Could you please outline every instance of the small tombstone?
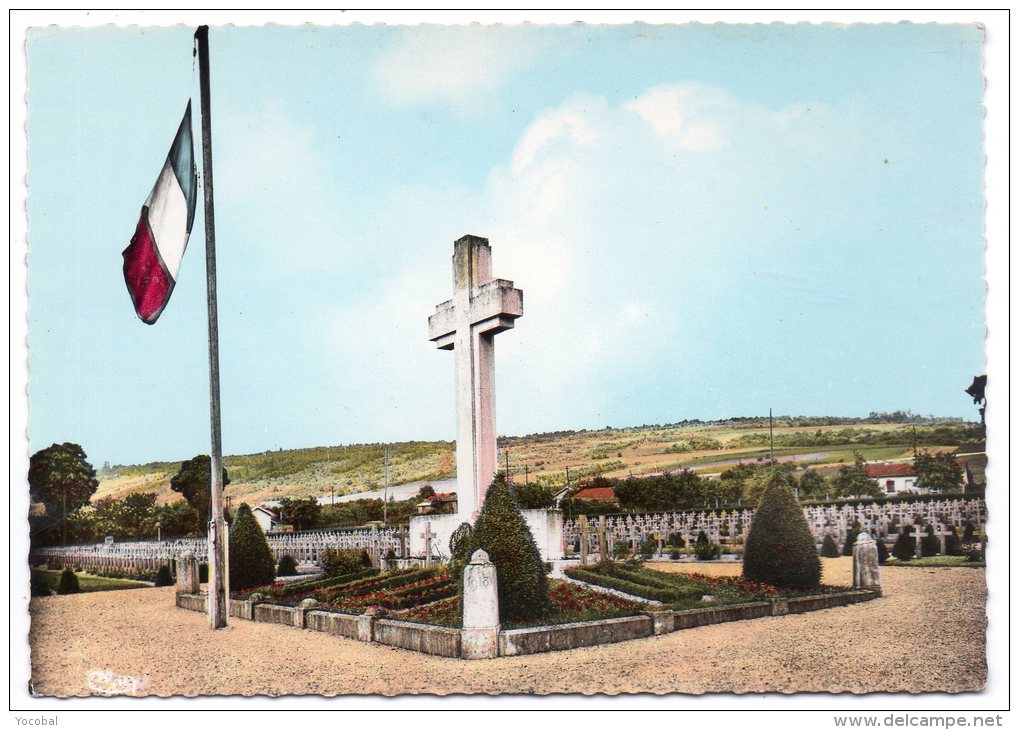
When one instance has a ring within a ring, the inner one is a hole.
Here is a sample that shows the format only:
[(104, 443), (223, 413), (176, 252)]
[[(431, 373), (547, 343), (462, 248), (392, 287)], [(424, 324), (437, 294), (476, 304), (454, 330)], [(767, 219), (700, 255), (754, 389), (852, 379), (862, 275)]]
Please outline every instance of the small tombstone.
[(107, 535), (105, 538), (105, 545), (110, 546), (114, 545), (115, 541), (115, 539), (113, 535)]
[(464, 569), (463, 588), (463, 613), (462, 656), (466, 659), (476, 659), (493, 658), (498, 656), (498, 638), (500, 627), (497, 575), (496, 568), (485, 551), (479, 548), (472, 555)]
[(853, 588), (874, 591), (880, 594), (881, 590), (880, 574), (877, 545), (873, 538), (866, 531), (861, 531), (857, 536), (853, 549)]

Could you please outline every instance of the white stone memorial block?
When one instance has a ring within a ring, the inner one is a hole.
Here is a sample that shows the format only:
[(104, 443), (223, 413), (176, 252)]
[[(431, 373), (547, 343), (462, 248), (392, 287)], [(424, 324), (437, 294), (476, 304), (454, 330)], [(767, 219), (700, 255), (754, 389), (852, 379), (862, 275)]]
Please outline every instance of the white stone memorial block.
[(485, 493), (497, 471), (497, 455), (495, 419), (494, 335), (514, 327), (514, 320), (523, 314), (521, 290), (514, 288), (512, 281), (493, 279), (491, 272), (491, 249), (486, 239), (468, 234), (455, 242), (453, 260), (454, 298), (437, 306), (434, 314), (428, 319), (429, 337), (439, 349), (453, 350), (455, 355), (457, 411), (457, 440), (456, 445), (458, 514), (474, 522), (484, 500)]
[(877, 546), (875, 541), (868, 533), (861, 531), (857, 536), (853, 548), (853, 588), (874, 591), (880, 594), (881, 590), (880, 572)]
[(464, 570), (463, 587), (463, 611), (462, 656), (467, 659), (493, 658), (498, 656), (499, 612), (498, 589), (496, 568), (485, 551), (478, 548), (472, 555)]

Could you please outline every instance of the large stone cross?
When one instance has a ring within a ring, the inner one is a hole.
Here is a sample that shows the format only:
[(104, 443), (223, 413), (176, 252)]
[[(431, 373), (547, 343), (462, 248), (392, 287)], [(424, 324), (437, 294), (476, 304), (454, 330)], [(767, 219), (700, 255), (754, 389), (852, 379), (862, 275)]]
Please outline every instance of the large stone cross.
[(428, 318), (429, 338), (439, 349), (453, 350), (455, 354), (457, 413), (457, 441), (456, 450), (458, 514), (474, 521), (484, 500), (485, 493), (497, 470), (497, 452), (495, 418), (494, 335), (514, 326), (514, 320), (522, 315), (522, 291), (513, 287), (513, 281), (494, 279), (491, 274), (491, 249), (486, 239), (468, 234), (455, 242), (453, 260), (454, 298), (437, 306), (434, 314)]

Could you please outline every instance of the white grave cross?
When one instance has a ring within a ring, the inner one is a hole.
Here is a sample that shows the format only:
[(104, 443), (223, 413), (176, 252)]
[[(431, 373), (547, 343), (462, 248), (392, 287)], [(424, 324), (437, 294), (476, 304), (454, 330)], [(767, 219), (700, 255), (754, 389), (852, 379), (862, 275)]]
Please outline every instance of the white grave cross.
[(497, 453), (495, 421), (494, 335), (514, 326), (514, 320), (523, 315), (521, 290), (514, 288), (512, 281), (494, 279), (491, 274), (491, 250), (487, 239), (468, 234), (455, 242), (453, 260), (454, 297), (438, 306), (429, 320), (429, 338), (439, 349), (454, 350), (455, 356), (457, 407), (457, 439), (456, 450), (458, 514), (474, 520), (484, 500), (484, 495), (497, 470)]

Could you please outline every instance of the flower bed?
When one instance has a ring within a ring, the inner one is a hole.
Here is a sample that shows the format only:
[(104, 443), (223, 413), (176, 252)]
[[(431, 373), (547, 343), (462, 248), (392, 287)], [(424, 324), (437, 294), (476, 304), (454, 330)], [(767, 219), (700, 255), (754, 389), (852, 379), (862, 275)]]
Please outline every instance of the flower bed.
[[(549, 607), (546, 613), (529, 621), (509, 622), (503, 628), (517, 628), (527, 626), (551, 625), (608, 619), (640, 614), (645, 604), (589, 589), (573, 583), (551, 579), (549, 583)], [(462, 615), (458, 596), (454, 596), (400, 612), (393, 617), (404, 621), (458, 628), (462, 626)]]

